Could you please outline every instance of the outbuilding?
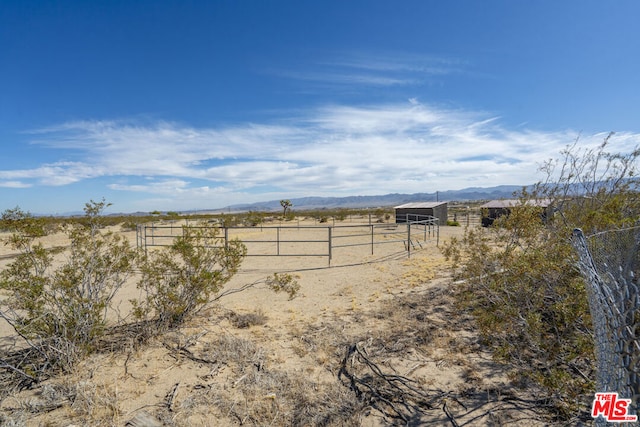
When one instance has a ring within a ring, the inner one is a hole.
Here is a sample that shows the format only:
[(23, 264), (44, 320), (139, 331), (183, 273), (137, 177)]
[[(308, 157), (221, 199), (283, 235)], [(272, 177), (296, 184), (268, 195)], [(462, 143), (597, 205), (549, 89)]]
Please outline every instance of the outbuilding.
[(417, 221), (427, 219), (427, 217), (434, 217), (438, 219), (438, 225), (447, 225), (448, 215), (448, 206), (447, 202), (414, 202), (412, 203), (408, 203), (395, 207), (395, 213), (396, 223), (405, 223), (409, 221)]
[[(481, 221), (483, 227), (491, 226), (496, 219), (504, 215), (509, 215), (514, 208), (515, 210), (519, 206), (523, 206), (523, 202), (519, 200), (511, 199), (506, 199), (502, 200), (493, 200), (480, 206), (482, 213), (482, 217)], [(541, 217), (543, 220), (547, 218), (548, 214), (548, 208), (550, 205), (550, 200), (546, 199), (542, 199), (538, 200), (527, 200), (524, 204), (527, 206), (534, 206), (540, 208)]]

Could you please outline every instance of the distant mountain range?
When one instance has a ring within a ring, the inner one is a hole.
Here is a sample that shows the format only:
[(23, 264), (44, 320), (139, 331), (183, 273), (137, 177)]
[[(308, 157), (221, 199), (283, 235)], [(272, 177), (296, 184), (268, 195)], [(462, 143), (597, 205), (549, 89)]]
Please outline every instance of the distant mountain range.
[[(289, 199), (293, 205), (293, 210), (311, 210), (349, 208), (359, 209), (395, 206), (411, 202), (426, 202), (437, 201), (458, 202), (484, 200), (506, 199), (513, 198), (513, 194), (522, 190), (523, 186), (511, 185), (503, 185), (492, 187), (472, 187), (459, 190), (442, 191), (431, 193), (421, 193), (405, 194), (395, 193), (383, 195), (364, 196), (328, 197), (306, 197)], [(220, 213), (258, 211), (262, 212), (281, 211), (280, 199), (268, 201), (233, 205), (221, 208), (202, 209), (179, 211), (184, 214), (207, 213), (216, 214)], [(133, 212), (125, 213), (121, 212), (109, 214), (111, 216), (127, 215), (132, 216), (145, 216), (150, 212)], [(84, 211), (59, 213), (53, 216), (84, 216)], [(49, 216), (45, 214), (36, 214), (36, 216)]]
[[(455, 190), (425, 193), (401, 194), (397, 193), (373, 196), (322, 197), (306, 197), (289, 199), (293, 205), (293, 210), (308, 210), (346, 208), (371, 208), (395, 206), (411, 202), (445, 201), (450, 202), (454, 201), (459, 202), (481, 200), (488, 200), (508, 198), (512, 198), (514, 193), (522, 190), (523, 186), (507, 185), (486, 188), (474, 187), (459, 190)], [(193, 212), (235, 212), (258, 211), (281, 211), (280, 199), (256, 203), (231, 205), (221, 209), (190, 211)]]

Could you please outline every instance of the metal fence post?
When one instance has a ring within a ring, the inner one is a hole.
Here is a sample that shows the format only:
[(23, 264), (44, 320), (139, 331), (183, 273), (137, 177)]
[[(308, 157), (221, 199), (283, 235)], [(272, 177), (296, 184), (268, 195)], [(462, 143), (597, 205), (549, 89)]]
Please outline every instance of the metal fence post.
[(411, 252), (411, 222), (407, 222), (407, 242), (408, 258), (410, 258)]
[(373, 256), (374, 252), (374, 225), (372, 224), (370, 225), (371, 229), (371, 253)]
[(331, 227), (327, 227), (328, 233), (328, 262), (329, 266), (331, 265), (332, 255), (332, 229)]
[(148, 254), (147, 245), (147, 229), (146, 225), (144, 226), (143, 227), (144, 240), (144, 244), (145, 256), (149, 255)]

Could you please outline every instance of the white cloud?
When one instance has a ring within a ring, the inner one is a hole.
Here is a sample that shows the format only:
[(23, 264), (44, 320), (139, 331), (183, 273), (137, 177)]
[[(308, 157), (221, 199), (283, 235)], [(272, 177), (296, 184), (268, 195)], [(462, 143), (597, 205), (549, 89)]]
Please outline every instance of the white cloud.
[[(58, 186), (65, 185), (102, 175), (101, 168), (97, 165), (93, 167), (87, 164), (80, 162), (56, 162), (52, 163), (48, 163), (33, 169), (8, 170), (0, 171), (0, 179), (17, 179), (26, 180), (24, 179), (34, 180), (41, 185), (50, 186)], [(33, 184), (22, 184), (31, 186)]]
[(152, 182), (144, 184), (122, 184), (116, 183), (108, 184), (107, 187), (113, 190), (123, 191), (140, 192), (154, 194), (168, 194), (166, 195), (175, 194), (181, 192), (188, 188), (189, 182), (183, 180), (179, 180), (164, 180), (157, 182)]
[[(305, 83), (305, 91), (332, 90), (353, 92), (363, 89), (415, 86), (438, 80), (447, 75), (464, 73), (468, 65), (465, 61), (451, 57), (443, 57), (395, 52), (333, 52), (330, 60), (316, 59), (313, 63), (313, 68), (309, 68), (304, 64), (298, 64), (290, 65), (286, 68), (270, 69), (271, 74), (293, 81), (300, 81)], [(321, 57), (322, 53), (318, 53), (316, 57)]]
[[(501, 184), (530, 184), (537, 180), (537, 167), (542, 161), (557, 156), (561, 149), (575, 140), (578, 134), (572, 131), (544, 132), (522, 129), (509, 129), (500, 124), (500, 119), (483, 113), (435, 108), (412, 99), (403, 104), (356, 107), (325, 106), (282, 122), (207, 128), (197, 128), (164, 122), (146, 124), (111, 121), (83, 121), (67, 123), (36, 132), (34, 142), (57, 150), (63, 159), (72, 150), (78, 162), (52, 161), (31, 169), (0, 171), (1, 186), (63, 185), (93, 178), (113, 177), (109, 189), (154, 195), (211, 205), (211, 198), (229, 200), (242, 196), (260, 200), (273, 196), (381, 194), (391, 192), (429, 192), (475, 186), (491, 186)], [(640, 143), (639, 134), (622, 133), (612, 139), (612, 151), (629, 150)], [(579, 142), (582, 146), (595, 146), (603, 141), (604, 133), (591, 136), (581, 136)]]
[(26, 183), (19, 181), (0, 181), (0, 187), (7, 188), (27, 188), (31, 187), (31, 184)]
[(331, 66), (374, 71), (392, 73), (414, 73), (417, 75), (444, 75), (462, 72), (467, 65), (465, 61), (458, 59), (460, 58), (396, 52), (386, 53), (379, 52), (369, 53), (362, 52), (345, 54), (342, 59), (325, 63)]
[(335, 85), (353, 85), (374, 86), (381, 87), (414, 85), (422, 83), (421, 79), (407, 76), (390, 76), (377, 74), (369, 72), (355, 72), (347, 70), (343, 71), (309, 71), (307, 72), (286, 70), (278, 72), (280, 76), (296, 80), (300, 80), (308, 82), (316, 82)]

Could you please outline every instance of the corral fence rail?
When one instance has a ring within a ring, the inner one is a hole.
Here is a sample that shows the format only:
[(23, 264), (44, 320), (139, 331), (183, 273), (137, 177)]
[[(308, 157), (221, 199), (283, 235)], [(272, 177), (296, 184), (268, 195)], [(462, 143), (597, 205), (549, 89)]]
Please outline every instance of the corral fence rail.
[[(226, 245), (231, 239), (239, 239), (247, 248), (247, 256), (260, 257), (286, 256), (293, 257), (326, 257), (330, 266), (336, 249), (360, 246), (369, 246), (373, 256), (375, 246), (386, 244), (395, 244), (402, 243), (409, 258), (412, 251), (423, 247), (423, 242), (434, 239), (439, 245), (439, 226), (437, 217), (409, 214), (404, 222), (337, 225), (246, 226), (190, 225), (189, 228), (218, 228), (221, 244)], [(148, 248), (170, 246), (176, 238), (183, 235), (184, 225), (176, 224), (139, 224), (136, 229), (136, 244), (147, 252)]]

